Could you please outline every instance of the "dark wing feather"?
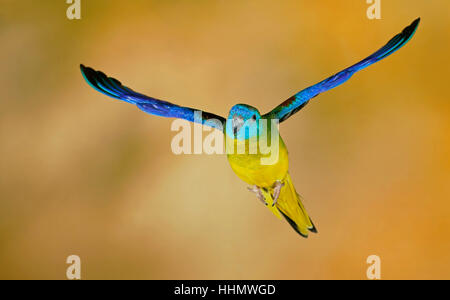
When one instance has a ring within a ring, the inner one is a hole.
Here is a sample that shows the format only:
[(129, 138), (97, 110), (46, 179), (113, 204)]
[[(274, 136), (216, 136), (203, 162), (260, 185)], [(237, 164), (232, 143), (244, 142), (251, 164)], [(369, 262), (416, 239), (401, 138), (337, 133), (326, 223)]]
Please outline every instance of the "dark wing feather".
[[(102, 71), (98, 71), (80, 64), (81, 71), (86, 81), (96, 90), (110, 97), (136, 105), (140, 109), (150, 114), (172, 118), (179, 118), (198, 123), (222, 130), (223, 130), (226, 121), (224, 118), (214, 114), (198, 110), (192, 108), (179, 106), (169, 102), (157, 99), (138, 93), (123, 85), (117, 80), (106, 75)], [(195, 113), (196, 111), (199, 117), (195, 117)]]
[(266, 117), (279, 119), (281, 122), (285, 120), (305, 106), (309, 100), (324, 92), (336, 87), (344, 83), (355, 73), (381, 60), (398, 50), (410, 40), (414, 34), (420, 22), (420, 17), (414, 21), (399, 34), (395, 36), (383, 47), (368, 57), (352, 66), (318, 83), (299, 92), (285, 101), (264, 116)]

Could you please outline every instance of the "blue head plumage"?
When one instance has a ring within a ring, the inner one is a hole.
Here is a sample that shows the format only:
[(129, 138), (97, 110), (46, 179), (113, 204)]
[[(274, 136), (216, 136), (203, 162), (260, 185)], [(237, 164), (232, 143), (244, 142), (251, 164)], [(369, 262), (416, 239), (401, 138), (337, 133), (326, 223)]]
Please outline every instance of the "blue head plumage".
[(259, 127), (259, 120), (261, 119), (261, 115), (257, 109), (251, 106), (244, 104), (237, 104), (231, 108), (231, 109), (226, 122), (226, 134), (230, 137), (235, 138), (239, 140), (243, 140), (248, 139), (257, 135)]

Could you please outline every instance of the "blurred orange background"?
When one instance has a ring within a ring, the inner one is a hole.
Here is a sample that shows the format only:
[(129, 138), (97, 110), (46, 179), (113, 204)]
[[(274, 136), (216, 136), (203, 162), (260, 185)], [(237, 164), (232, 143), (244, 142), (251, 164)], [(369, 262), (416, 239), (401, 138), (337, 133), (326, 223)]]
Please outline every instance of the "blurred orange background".
[[(1, 1), (0, 19), (2, 108), (0, 114), (0, 279), (66, 279), (66, 258), (73, 253), (81, 257), (83, 279), (366, 279), (367, 256), (380, 255), (382, 279), (450, 279), (450, 106), (448, 94), (450, 1), (382, 1), (382, 20), (370, 20), (365, 16), (368, 5), (364, 0), (330, 1), (82, 1), (82, 20), (67, 20), (65, 1)], [(320, 233), (301, 239), (286, 222), (276, 219), (232, 172), (224, 155), (174, 155), (169, 145), (175, 132), (170, 131), (171, 120), (145, 114), (129, 104), (113, 101), (93, 90), (84, 81), (79, 70), (79, 63), (99, 69), (141, 93), (226, 116), (232, 105), (246, 102), (266, 112), (300, 90), (325, 78), (371, 54), (420, 15), (422, 22), (410, 43), (390, 57), (355, 75), (349, 82), (320, 96), (282, 125), (281, 132), (290, 152), (290, 171), (293, 181)]]

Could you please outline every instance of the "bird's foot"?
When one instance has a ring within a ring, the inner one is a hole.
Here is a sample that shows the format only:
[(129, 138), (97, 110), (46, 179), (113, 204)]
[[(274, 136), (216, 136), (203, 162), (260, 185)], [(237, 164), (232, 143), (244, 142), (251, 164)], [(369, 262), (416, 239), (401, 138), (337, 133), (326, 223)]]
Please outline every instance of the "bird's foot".
[(248, 186), (248, 190), (255, 193), (257, 197), (263, 204), (267, 206), (268, 205), (263, 194), (258, 186), (254, 185), (249, 187)]
[(284, 187), (285, 184), (283, 183), (279, 180), (277, 180), (274, 185), (273, 196), (273, 202), (272, 206), (274, 206), (276, 204), (279, 197), (280, 196), (281, 188)]

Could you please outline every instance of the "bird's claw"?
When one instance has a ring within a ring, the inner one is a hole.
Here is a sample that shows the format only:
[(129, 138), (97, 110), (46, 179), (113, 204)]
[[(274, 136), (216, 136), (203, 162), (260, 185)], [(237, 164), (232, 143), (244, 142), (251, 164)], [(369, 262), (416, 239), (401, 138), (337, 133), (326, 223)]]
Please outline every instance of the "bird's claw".
[(274, 185), (273, 196), (273, 202), (272, 207), (276, 205), (277, 202), (280, 195), (281, 189), (285, 184), (278, 180), (279, 181), (276, 181)]
[(258, 199), (266, 206), (269, 204), (265, 201), (265, 198), (261, 191), (259, 187), (255, 185), (248, 187), (248, 190), (255, 193)]

